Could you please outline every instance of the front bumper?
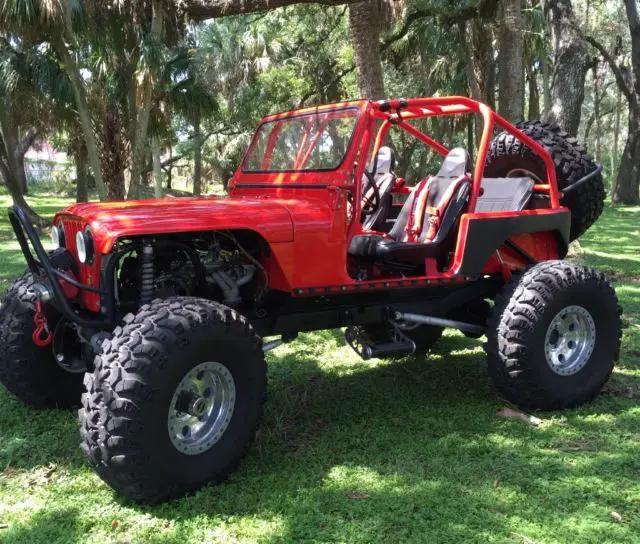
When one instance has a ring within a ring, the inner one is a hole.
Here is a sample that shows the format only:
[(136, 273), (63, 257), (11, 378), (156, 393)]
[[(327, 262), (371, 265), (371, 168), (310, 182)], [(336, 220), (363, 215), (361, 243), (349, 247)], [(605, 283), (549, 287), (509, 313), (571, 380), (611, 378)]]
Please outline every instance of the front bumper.
[[(61, 258), (59, 253), (52, 259), (43, 246), (37, 233), (29, 220), (25, 211), (19, 205), (8, 208), (9, 219), (27, 263), (29, 269), (39, 283), (42, 284), (48, 296), (42, 296), (49, 299), (41, 301), (51, 304), (68, 320), (82, 327), (107, 330), (113, 329), (116, 323), (114, 285), (114, 281), (102, 281), (103, 289), (99, 289), (82, 284), (60, 270), (59, 264), (61, 261), (70, 262), (70, 260)], [(100, 295), (102, 312), (98, 314), (90, 312), (78, 307), (74, 307), (66, 295), (61, 280), (78, 289), (92, 292)], [(105, 260), (105, 265), (102, 271), (102, 280), (114, 277), (117, 259), (110, 258)]]

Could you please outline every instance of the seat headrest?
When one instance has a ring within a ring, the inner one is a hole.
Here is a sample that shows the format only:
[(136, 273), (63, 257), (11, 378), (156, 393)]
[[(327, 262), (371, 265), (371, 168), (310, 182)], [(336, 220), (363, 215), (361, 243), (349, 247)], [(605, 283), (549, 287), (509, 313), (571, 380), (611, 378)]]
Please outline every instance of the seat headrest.
[(471, 170), (470, 159), (468, 152), (464, 148), (458, 147), (450, 150), (445, 158), (437, 175), (437, 177), (447, 177), (456, 178), (463, 175)]
[(375, 174), (387, 174), (392, 172), (395, 168), (395, 153), (389, 146), (383, 146), (378, 149), (377, 155), (377, 159), (376, 170)]

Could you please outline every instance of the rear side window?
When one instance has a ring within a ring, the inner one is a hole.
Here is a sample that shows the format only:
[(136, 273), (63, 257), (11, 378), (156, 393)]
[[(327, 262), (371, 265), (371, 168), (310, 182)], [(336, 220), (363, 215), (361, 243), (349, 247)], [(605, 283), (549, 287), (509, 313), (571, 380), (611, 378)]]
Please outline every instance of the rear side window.
[(259, 127), (252, 144), (243, 164), (243, 172), (280, 172), (326, 170), (334, 170), (341, 165), (348, 150), (356, 125), (359, 111), (356, 107), (342, 110), (307, 114), (266, 122)]

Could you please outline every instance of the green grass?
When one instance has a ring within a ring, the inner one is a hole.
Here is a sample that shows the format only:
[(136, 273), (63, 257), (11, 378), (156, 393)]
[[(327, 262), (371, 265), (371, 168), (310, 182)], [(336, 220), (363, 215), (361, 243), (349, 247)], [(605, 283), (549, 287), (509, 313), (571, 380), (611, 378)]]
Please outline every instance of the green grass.
[[(626, 313), (621, 362), (605, 392), (589, 405), (577, 410), (540, 414), (544, 422), (538, 427), (496, 417), (495, 410), (503, 406), (488, 383), (481, 343), (449, 332), (430, 357), (363, 363), (344, 345), (339, 332), (312, 333), (269, 354), (269, 393), (264, 422), (249, 455), (227, 484), (204, 489), (193, 496), (150, 509), (122, 501), (87, 468), (79, 450), (75, 413), (27, 408), (0, 389), (0, 531), (0, 543), (53, 543), (346, 542), (429, 542), (574, 543), (639, 542), (640, 523), (640, 208), (607, 209), (599, 223), (583, 238), (581, 260), (612, 273)], [(0, 228), (0, 288), (24, 267), (3, 217)], [(31, 201), (42, 213), (50, 214), (64, 202), (41, 196)]]

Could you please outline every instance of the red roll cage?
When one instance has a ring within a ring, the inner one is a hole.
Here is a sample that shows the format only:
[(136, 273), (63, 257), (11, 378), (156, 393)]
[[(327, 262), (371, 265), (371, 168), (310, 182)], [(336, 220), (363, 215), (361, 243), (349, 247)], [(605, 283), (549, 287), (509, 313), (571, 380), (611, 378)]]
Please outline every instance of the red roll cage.
[[(473, 174), (473, 183), (467, 213), (474, 213), (479, 195), (489, 147), (495, 126), (509, 132), (533, 150), (545, 164), (547, 178), (545, 182), (536, 184), (534, 190), (539, 193), (548, 193), (550, 200), (550, 209), (556, 210), (561, 208), (560, 201), (561, 195), (558, 189), (553, 160), (542, 146), (483, 103), (462, 96), (383, 100), (374, 102), (363, 100), (308, 108), (271, 115), (264, 118), (260, 126), (273, 121), (289, 119), (305, 115), (343, 112), (348, 109), (358, 108), (360, 112), (358, 123), (342, 163), (322, 177), (323, 185), (353, 189), (353, 181), (362, 178), (368, 160), (358, 162), (360, 150), (372, 149), (371, 156), (376, 154), (391, 127), (396, 126), (410, 134), (443, 157), (449, 152), (448, 148), (412, 124), (411, 121), (433, 117), (468, 114), (479, 114), (484, 122)], [(275, 184), (285, 186), (293, 184), (299, 187), (306, 185), (318, 185), (318, 177), (312, 175), (313, 171), (302, 170), (317, 139), (307, 144), (311, 130), (309, 125), (296, 157), (294, 170), (288, 172), (286, 178), (279, 172), (241, 172), (249, 175), (262, 174), (259, 185)], [(263, 164), (267, 164), (279, 132), (277, 127), (270, 137)], [(243, 175), (235, 175), (231, 187), (244, 185)], [(255, 136), (243, 160), (243, 164), (258, 142)], [(356, 203), (360, 201), (360, 184), (356, 184)], [(324, 117), (320, 125), (323, 129), (331, 117)], [(375, 124), (378, 120), (382, 122), (375, 135)], [(352, 159), (356, 165), (355, 172), (351, 165)], [(371, 148), (371, 137), (375, 145)]]

